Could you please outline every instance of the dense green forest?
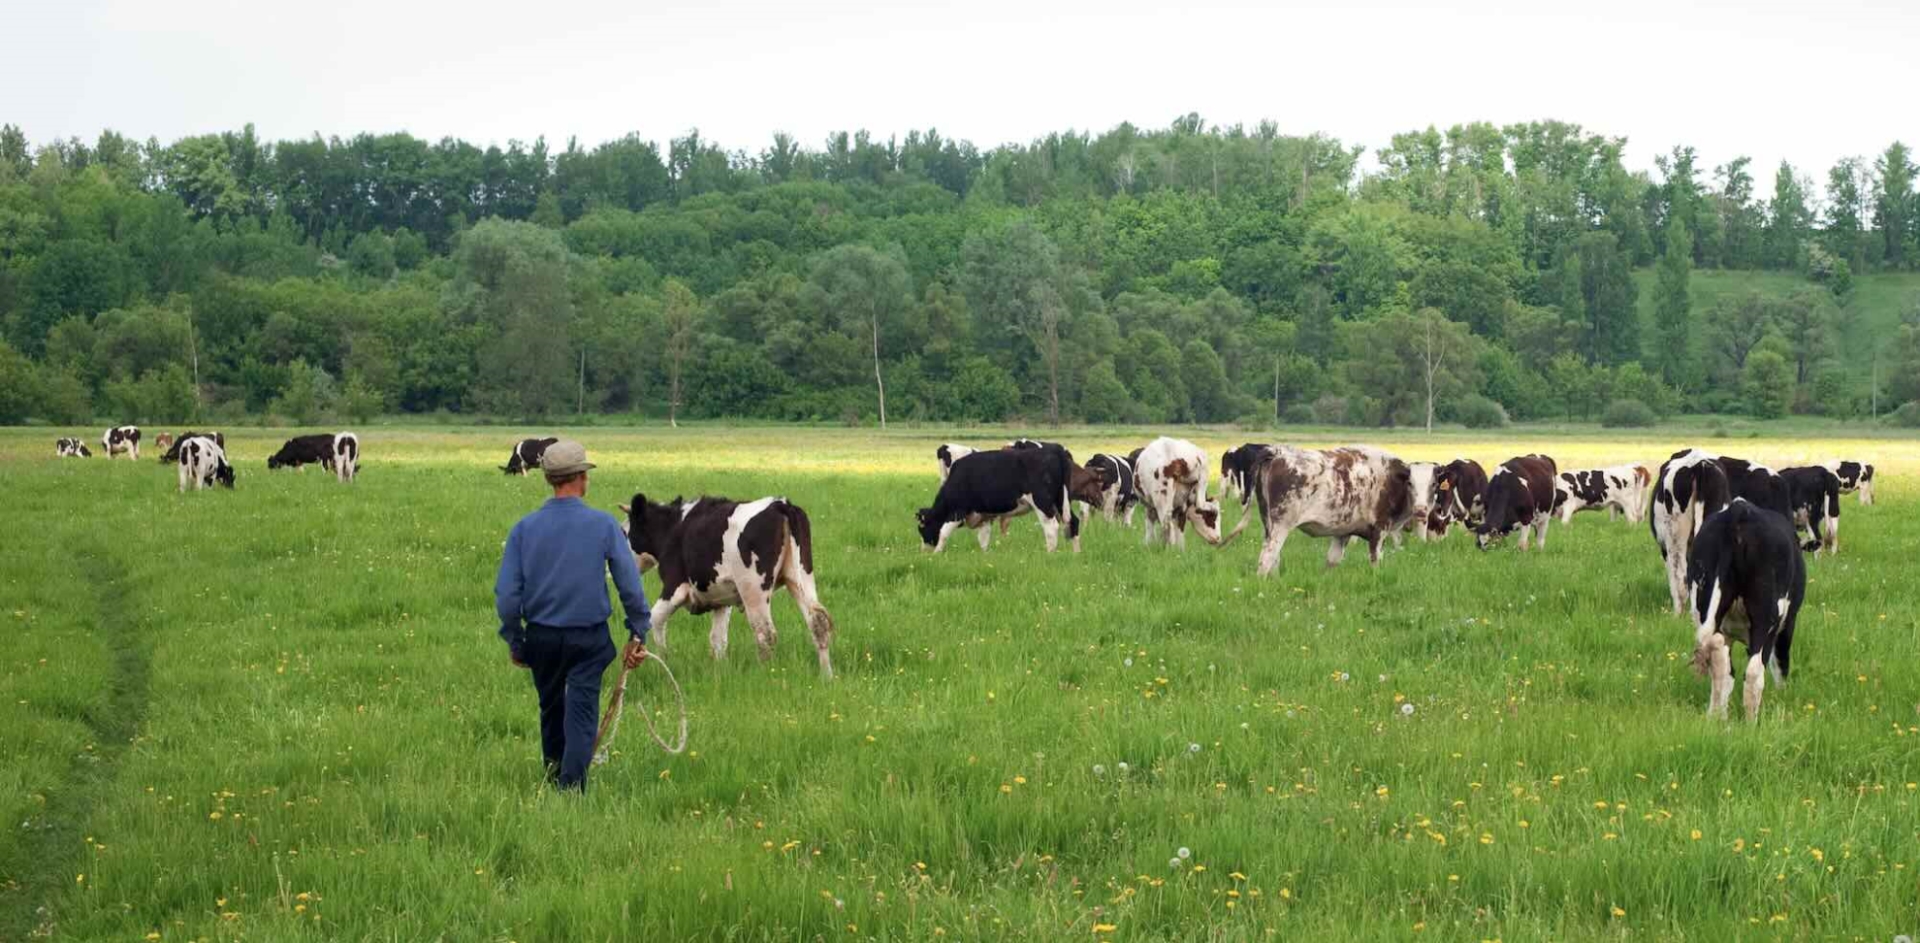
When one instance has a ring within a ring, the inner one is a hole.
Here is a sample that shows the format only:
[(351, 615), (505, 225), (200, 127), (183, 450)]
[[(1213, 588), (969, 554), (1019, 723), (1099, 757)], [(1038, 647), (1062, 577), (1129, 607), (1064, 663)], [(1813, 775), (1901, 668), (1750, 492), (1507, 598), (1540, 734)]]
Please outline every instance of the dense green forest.
[[(1743, 157), (1708, 169), (1683, 145), (1659, 156), (1653, 173), (1626, 170), (1625, 143), (1566, 123), (1479, 124), (1398, 134), (1367, 163), (1359, 146), (1260, 127), (1217, 127), (1189, 114), (1163, 128), (1061, 133), (988, 150), (929, 131), (886, 140), (840, 132), (813, 150), (782, 134), (758, 152), (726, 149), (694, 132), (661, 146), (634, 136), (589, 147), (426, 141), (404, 133), (265, 142), (245, 130), (140, 144), (116, 134), (36, 145), (14, 125), (0, 130), (0, 422), (176, 421), (270, 415), (301, 423), (393, 412), (527, 418), (592, 413), (825, 420), (1321, 421), (1372, 425), (1567, 417), (1638, 423), (1676, 410), (1859, 417), (1920, 398), (1920, 202), (1912, 153), (1902, 144), (1824, 170), (1755, 168)], [(1729, 290), (1721, 273), (1757, 273), (1752, 290)]]

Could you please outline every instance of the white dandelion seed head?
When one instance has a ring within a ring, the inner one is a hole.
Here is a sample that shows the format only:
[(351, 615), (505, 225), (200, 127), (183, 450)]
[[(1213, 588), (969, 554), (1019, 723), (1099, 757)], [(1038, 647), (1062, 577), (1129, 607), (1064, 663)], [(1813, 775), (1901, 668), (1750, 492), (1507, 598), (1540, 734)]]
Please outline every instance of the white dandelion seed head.
[(836, 909), (844, 909), (844, 901), (841, 899), (836, 897), (833, 902)]
[(1189, 743), (1188, 749), (1190, 754), (1198, 754), (1202, 749), (1200, 744), (1196, 742)]
[(1387, 675), (1383, 673), (1378, 676), (1379, 682), (1383, 683), (1387, 681)]
[(1177, 870), (1181, 868), (1182, 864), (1181, 860), (1178, 857), (1170, 859), (1168, 864), (1170, 869)]
[(1101, 764), (1095, 764), (1092, 768), (1093, 775), (1097, 777), (1104, 777), (1106, 770), (1105, 766)]
[(1295, 710), (1290, 709), (1286, 711), (1285, 716), (1289, 719), (1295, 718)]
[(1251, 725), (1247, 722), (1242, 722), (1239, 727), (1243, 730), (1249, 730)]
[(1400, 713), (1404, 716), (1411, 716), (1415, 711), (1415, 706), (1410, 702), (1401, 704)]
[(1350, 680), (1350, 676), (1348, 672), (1341, 672), (1339, 677), (1341, 682), (1346, 682)]
[(1133, 659), (1130, 657), (1128, 657), (1123, 660), (1123, 666), (1129, 668), (1133, 666)]
[(1902, 934), (1893, 937), (1893, 943), (1913, 943), (1913, 936)]

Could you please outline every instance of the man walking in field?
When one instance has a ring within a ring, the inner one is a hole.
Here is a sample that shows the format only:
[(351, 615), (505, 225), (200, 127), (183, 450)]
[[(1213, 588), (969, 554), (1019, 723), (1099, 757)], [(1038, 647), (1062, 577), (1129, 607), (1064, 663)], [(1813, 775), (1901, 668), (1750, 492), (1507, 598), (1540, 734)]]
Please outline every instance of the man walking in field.
[(563, 790), (584, 790), (597, 731), (602, 675), (616, 654), (607, 623), (612, 613), (605, 580), (610, 572), (624, 609), (630, 638), (624, 650), (624, 664), (631, 669), (646, 658), (645, 637), (651, 622), (639, 572), (623, 531), (611, 515), (587, 507), (588, 471), (595, 467), (578, 441), (560, 440), (548, 448), (540, 464), (554, 497), (515, 524), (507, 539), (495, 589), (501, 635), (514, 665), (529, 669), (538, 694), (541, 742), (549, 780)]

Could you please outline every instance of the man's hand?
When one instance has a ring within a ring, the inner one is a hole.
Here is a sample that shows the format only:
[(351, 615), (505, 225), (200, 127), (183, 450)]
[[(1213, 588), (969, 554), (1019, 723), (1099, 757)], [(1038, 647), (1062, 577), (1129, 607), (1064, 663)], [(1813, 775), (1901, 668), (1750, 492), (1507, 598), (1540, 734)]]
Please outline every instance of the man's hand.
[(516, 667), (524, 669), (528, 667), (525, 662), (521, 659), (517, 650), (509, 649), (509, 657), (511, 664)]
[(629, 642), (625, 647), (623, 653), (623, 665), (628, 670), (634, 669), (646, 659), (647, 653), (644, 642), (636, 639)]

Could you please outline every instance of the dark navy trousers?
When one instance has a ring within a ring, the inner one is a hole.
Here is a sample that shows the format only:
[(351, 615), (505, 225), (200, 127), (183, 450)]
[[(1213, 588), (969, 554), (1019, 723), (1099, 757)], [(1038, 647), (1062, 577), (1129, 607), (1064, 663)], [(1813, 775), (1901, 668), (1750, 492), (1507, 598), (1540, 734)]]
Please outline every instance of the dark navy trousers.
[(529, 667), (538, 696), (542, 748), (549, 779), (562, 789), (585, 789), (599, 722), (601, 685), (604, 672), (617, 655), (606, 622), (580, 627), (527, 626), (519, 651), (521, 660)]

